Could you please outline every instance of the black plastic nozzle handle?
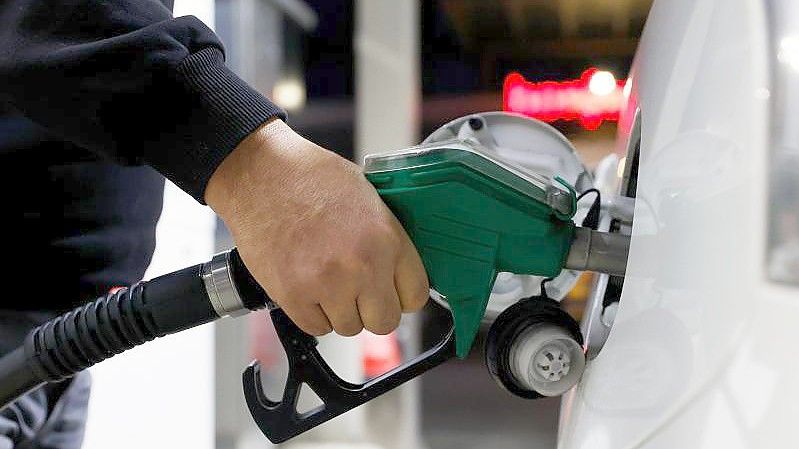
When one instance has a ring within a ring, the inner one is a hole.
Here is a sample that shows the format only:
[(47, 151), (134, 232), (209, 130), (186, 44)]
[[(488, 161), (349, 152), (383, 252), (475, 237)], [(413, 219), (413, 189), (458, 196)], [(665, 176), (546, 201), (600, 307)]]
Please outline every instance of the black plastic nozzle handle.
[[(438, 344), (407, 363), (378, 377), (361, 384), (350, 383), (337, 376), (317, 350), (317, 339), (300, 330), (281, 309), (271, 309), (270, 313), (275, 329), (288, 357), (289, 371), (284, 391), (279, 401), (271, 401), (263, 391), (259, 363), (254, 361), (243, 373), (244, 394), (250, 411), (257, 425), (270, 441), (277, 444), (292, 438), (369, 401), (397, 387), (454, 357), (455, 350), (452, 326)], [(303, 383), (310, 387), (323, 403), (315, 409), (302, 413), (297, 412), (297, 404)]]

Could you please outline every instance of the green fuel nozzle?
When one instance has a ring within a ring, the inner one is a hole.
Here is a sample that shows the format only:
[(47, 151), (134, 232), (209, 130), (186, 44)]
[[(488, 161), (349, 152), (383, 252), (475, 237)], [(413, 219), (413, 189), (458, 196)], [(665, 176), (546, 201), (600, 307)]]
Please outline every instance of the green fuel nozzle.
[(553, 277), (558, 275), (564, 266), (575, 234), (575, 226), (571, 219), (576, 211), (576, 197), (574, 189), (564, 181), (521, 172), (481, 153), (478, 146), (466, 139), (413, 148), (396, 153), (367, 157), (365, 168), (366, 176), (401, 222), (417, 247), (429, 277), (431, 287), (447, 301), (454, 319), (456, 351), (459, 358), (467, 356), (482, 321), (497, 273), (505, 272)]
[(483, 319), (495, 281), (499, 272), (555, 278), (565, 268), (624, 274), (629, 243), (628, 237), (577, 227), (573, 221), (577, 208), (577, 193), (575, 188), (555, 173), (532, 170), (508, 161), (500, 154), (508, 149), (497, 143), (499, 137), (514, 144), (513, 152), (525, 147), (545, 160), (556, 152), (573, 151), (567, 140), (551, 127), (537, 121), (502, 113), (487, 113), (459, 119), (433, 133), (422, 145), (394, 152), (366, 156), (364, 170), (367, 178), (400, 221), (415, 244), (427, 271), (431, 287), (450, 308), (454, 323), (456, 353), (461, 359), (467, 356)]

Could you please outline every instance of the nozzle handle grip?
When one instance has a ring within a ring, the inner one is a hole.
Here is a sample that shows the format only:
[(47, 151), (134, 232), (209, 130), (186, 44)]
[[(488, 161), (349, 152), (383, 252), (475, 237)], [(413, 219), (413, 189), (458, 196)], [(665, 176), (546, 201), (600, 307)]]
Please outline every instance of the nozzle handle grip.
[[(249, 409), (257, 425), (270, 441), (277, 444), (294, 437), (371, 400), (395, 388), (454, 357), (455, 349), (452, 327), (437, 345), (402, 365), (378, 377), (361, 384), (356, 384), (343, 380), (330, 368), (317, 349), (317, 339), (300, 330), (280, 308), (270, 310), (272, 321), (288, 358), (289, 370), (285, 389), (279, 402), (269, 399), (264, 392), (261, 380), (261, 368), (258, 362), (254, 362), (247, 367), (243, 374), (244, 395)], [(297, 404), (303, 383), (311, 388), (324, 404), (303, 414), (297, 411)]]

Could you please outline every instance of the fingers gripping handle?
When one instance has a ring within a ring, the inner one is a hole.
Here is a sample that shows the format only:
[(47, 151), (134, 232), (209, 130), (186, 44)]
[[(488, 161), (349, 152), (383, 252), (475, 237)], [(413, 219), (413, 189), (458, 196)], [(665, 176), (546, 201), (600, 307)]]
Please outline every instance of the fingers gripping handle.
[[(452, 327), (437, 345), (405, 364), (376, 378), (361, 384), (350, 383), (337, 376), (317, 350), (317, 340), (298, 328), (280, 308), (269, 308), (275, 329), (288, 357), (289, 371), (281, 401), (273, 401), (266, 397), (261, 382), (259, 362), (254, 362), (243, 372), (243, 386), (247, 405), (257, 425), (272, 443), (281, 443), (317, 426), (385, 393), (454, 357), (455, 351)], [(304, 413), (297, 413), (297, 404), (303, 382), (313, 390), (323, 403), (317, 408)]]
[[(255, 298), (269, 310), (275, 329), (287, 356), (290, 371), (280, 401), (273, 401), (266, 397), (261, 381), (260, 365), (255, 361), (243, 372), (243, 390), (248, 407), (257, 425), (271, 442), (280, 443), (300, 434), (344, 413), (418, 376), (455, 356), (454, 331), (452, 327), (437, 345), (403, 365), (363, 384), (353, 384), (342, 379), (330, 368), (317, 349), (317, 339), (307, 334), (297, 327), (279, 306), (271, 300), (245, 267), (238, 254), (234, 253), (231, 259), (235, 283), (244, 303), (248, 303), (251, 298)], [(304, 413), (297, 412), (297, 404), (303, 382), (308, 385), (321, 400), (323, 405)]]

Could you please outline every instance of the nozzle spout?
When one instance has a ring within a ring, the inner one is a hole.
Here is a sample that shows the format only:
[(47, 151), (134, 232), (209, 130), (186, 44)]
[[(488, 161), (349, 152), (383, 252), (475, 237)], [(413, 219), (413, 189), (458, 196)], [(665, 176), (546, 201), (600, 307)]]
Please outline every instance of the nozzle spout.
[(566, 261), (565, 268), (583, 271), (592, 271), (619, 276), (625, 275), (630, 243), (630, 236), (614, 233), (595, 231), (587, 228), (579, 227), (575, 231), (575, 236)]

